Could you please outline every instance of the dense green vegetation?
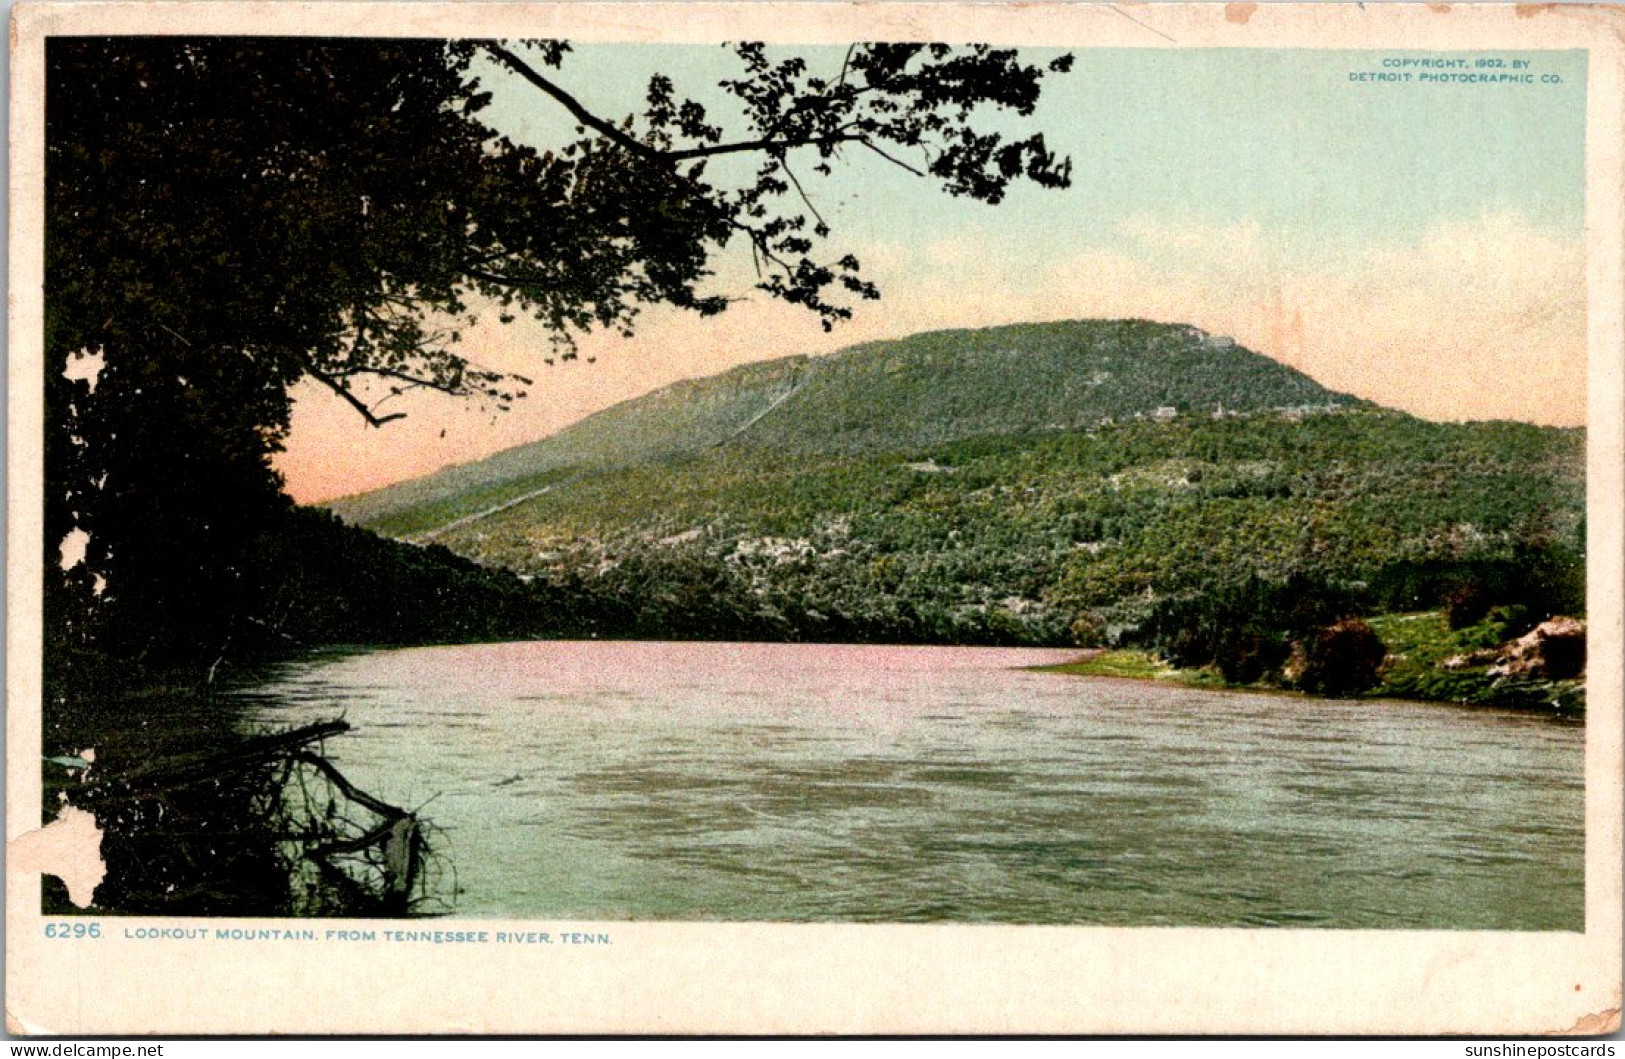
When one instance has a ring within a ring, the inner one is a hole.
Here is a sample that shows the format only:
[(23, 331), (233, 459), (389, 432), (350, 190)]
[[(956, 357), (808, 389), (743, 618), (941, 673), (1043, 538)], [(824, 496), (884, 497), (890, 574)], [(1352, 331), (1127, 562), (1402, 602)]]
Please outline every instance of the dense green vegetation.
[[(1493, 675), (1485, 661), (1472, 657), (1498, 648), (1526, 627), (1527, 620), (1503, 608), (1490, 618), (1464, 629), (1451, 629), (1444, 611), (1394, 613), (1372, 616), (1367, 622), (1388, 649), (1378, 682), (1360, 692), (1369, 698), (1406, 698), (1477, 704), (1515, 709), (1540, 709), (1558, 713), (1576, 713), (1584, 710), (1584, 680), (1510, 679)], [(1213, 667), (1178, 668), (1145, 648), (1117, 648), (1094, 652), (1076, 661), (1043, 668), (1049, 671), (1080, 676), (1162, 680), (1191, 686), (1210, 687), (1232, 685)], [(1286, 688), (1278, 673), (1262, 675), (1244, 684), (1253, 689)]]
[(1399, 697), (1478, 703), (1514, 708), (1550, 707), (1564, 713), (1584, 709), (1584, 680), (1517, 679), (1497, 678), (1481, 657), (1526, 629), (1530, 618), (1512, 608), (1498, 608), (1481, 622), (1453, 630), (1443, 612), (1383, 615), (1371, 618), (1371, 625), (1389, 646), (1390, 655), (1378, 693)]
[(1553, 571), (1549, 589), (1575, 603), (1582, 485), (1577, 473), (1578, 437), (1530, 428), (1429, 425), (1392, 413), (1364, 411), (1316, 418), (1135, 423), (1049, 438), (972, 441), (887, 456), (739, 458), (722, 452), (605, 471), (439, 537), (451, 549), (597, 599), (608, 632), (627, 619), (640, 634), (847, 636), (975, 642), (1115, 642), (1161, 618), (1184, 625), (1168, 608), (1182, 602), (1209, 606), (1221, 621), (1233, 595), (1241, 612), (1269, 611), (1334, 591), (1356, 599), (1342, 609), (1371, 610), (1431, 605), (1463, 577), (1513, 583), (1537, 559)]
[(330, 506), (348, 520), (400, 537), (423, 533), (585, 471), (639, 465), (722, 447), (747, 454), (820, 455), (907, 451), (976, 437), (1049, 434), (1094, 428), (1105, 422), (1172, 409), (1182, 414), (1359, 406), (1365, 402), (1328, 391), (1297, 371), (1192, 328), (1137, 321), (1079, 321), (928, 333), (900, 340), (872, 343), (820, 358), (796, 357), (743, 366), (714, 377), (682, 382), (599, 413), (549, 438), (376, 492), (335, 502)]
[[(1061, 324), (939, 334), (865, 347), (828, 359), (753, 366), (624, 405), (555, 438), (454, 472), (468, 492), (449, 491), (452, 474), (334, 506), (388, 533), (421, 535), (485, 565), (513, 570), (550, 591), (555, 623), (579, 633), (634, 636), (1143, 646), (1180, 668), (1210, 667), (1229, 682), (1251, 683), (1280, 670), (1340, 618), (1447, 606), (1476, 622), (1491, 605), (1515, 605), (1525, 623), (1583, 609), (1583, 433), (1509, 423), (1433, 424), (1325, 391), (1298, 373), (1190, 329), (1134, 322)], [(1407, 691), (1433, 698), (1424, 682)]]

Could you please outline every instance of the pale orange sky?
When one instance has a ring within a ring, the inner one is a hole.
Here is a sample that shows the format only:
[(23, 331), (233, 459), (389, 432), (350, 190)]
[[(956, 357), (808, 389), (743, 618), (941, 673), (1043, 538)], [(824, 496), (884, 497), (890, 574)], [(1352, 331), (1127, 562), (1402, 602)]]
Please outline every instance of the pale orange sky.
[(756, 299), (708, 321), (660, 309), (649, 313), (634, 340), (592, 335), (582, 342), (581, 359), (544, 366), (548, 340), (533, 324), (484, 322), (469, 342), (475, 360), (486, 366), (522, 371), (536, 380), (531, 396), (507, 413), (482, 413), (470, 405), (430, 393), (396, 398), (384, 407), (409, 417), (372, 430), (331, 393), (309, 384), (299, 392), (288, 450), (278, 461), (296, 501), (315, 502), (404, 480), (547, 435), (599, 409), (684, 378), (713, 374), (737, 364), (804, 353), (822, 353), (873, 338), (898, 337), (925, 330), (1056, 319), (1134, 317), (1195, 324), (1301, 369), (1327, 386), (1433, 419), (1511, 418), (1552, 425), (1582, 425), (1585, 414), (1584, 280), (1579, 242), (1543, 232), (1514, 215), (1500, 212), (1471, 223), (1440, 223), (1412, 241), (1371, 245), (1357, 252), (1321, 257), (1280, 243), (1252, 224), (1213, 228), (1136, 218), (1121, 224), (1103, 244), (1052, 262), (1040, 274), (980, 253), (977, 245), (949, 238), (914, 247), (874, 245), (863, 255), (887, 294), (828, 336), (802, 311)]
[[(1073, 159), (1073, 187), (1063, 192), (1018, 187), (997, 207), (952, 198), (864, 153), (847, 159), (829, 179), (803, 173), (808, 191), (834, 230), (833, 256), (853, 250), (884, 294), (829, 336), (804, 312), (757, 298), (709, 321), (651, 309), (633, 340), (589, 335), (576, 362), (543, 365), (549, 341), (531, 323), (481, 325), (466, 348), (476, 362), (536, 378), (529, 400), (495, 417), (430, 393), (394, 399), (386, 408), (409, 416), (374, 431), (332, 394), (311, 385), (299, 391), (289, 449), (278, 462), (294, 498), (309, 502), (379, 487), (546, 435), (596, 410), (682, 378), (711, 374), (742, 362), (834, 350), (861, 341), (936, 329), (1088, 317), (1131, 317), (1194, 324), (1297, 367), (1326, 385), (1434, 419), (1512, 418), (1557, 425), (1580, 425), (1585, 416), (1584, 52), (1531, 52), (1519, 58), (1555, 80), (1490, 92), (1359, 82), (1356, 75), (1381, 61), (1377, 53), (1299, 50), (1106, 48), (1081, 51), (1071, 74), (1048, 79), (1036, 118), (1052, 149)], [(649, 71), (669, 71), (695, 91), (727, 74), (722, 49), (603, 45), (579, 47), (560, 74), (603, 114), (635, 111)], [(543, 144), (560, 117), (532, 88), (496, 79), (490, 121), (515, 139)], [(718, 261), (718, 289), (733, 296), (750, 291), (748, 252)], [(845, 48), (807, 49), (814, 66), (839, 70)]]

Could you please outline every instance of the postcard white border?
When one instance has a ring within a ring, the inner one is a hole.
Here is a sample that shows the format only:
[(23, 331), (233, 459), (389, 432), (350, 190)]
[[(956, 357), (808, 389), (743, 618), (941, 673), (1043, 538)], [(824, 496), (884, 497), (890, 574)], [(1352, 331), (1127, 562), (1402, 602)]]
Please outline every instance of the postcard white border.
[[(707, 41), (752, 38), (811, 44), (862, 39), (958, 40), (1073, 47), (1409, 48), (1588, 49), (1589, 510), (1591, 667), (1588, 679), (1586, 932), (1580, 933), (1421, 932), (634, 923), (568, 925), (612, 936), (607, 947), (127, 940), (115, 935), (93, 944), (47, 941), (38, 909), (38, 875), (7, 872), (7, 1019), (12, 1032), (57, 1034), (390, 1033), (1248, 1033), (1519, 1034), (1607, 1032), (1619, 1026), (1621, 929), (1622, 509), (1625, 487), (1625, 160), (1625, 15), (1619, 8), (1549, 5), (1414, 5), (712, 4), (241, 4), (207, 3), (20, 4), (13, 17), (9, 495), (8, 652), (8, 842), (40, 826), (39, 713), (41, 498), (43, 39), (51, 34), (230, 33), (386, 36), (547, 36), (606, 41)], [(253, 921), (102, 919), (112, 936), (124, 926), (254, 927)], [(436, 928), (523, 929), (520, 925), (468, 921)], [(263, 926), (327, 930), (336, 923), (274, 921)], [(400, 922), (336, 925), (401, 930)]]

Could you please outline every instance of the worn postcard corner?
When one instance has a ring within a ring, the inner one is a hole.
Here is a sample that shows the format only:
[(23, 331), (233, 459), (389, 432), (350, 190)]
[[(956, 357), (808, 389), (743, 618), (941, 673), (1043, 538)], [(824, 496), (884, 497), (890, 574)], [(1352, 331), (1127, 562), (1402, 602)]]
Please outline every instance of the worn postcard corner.
[(1625, 437), (1625, 34), (1609, 5), (231, 4), (18, 4), (12, 18), (9, 440), (7, 686), (7, 1031), (12, 1034), (499, 1033), (1612, 1035), (1620, 1029)]

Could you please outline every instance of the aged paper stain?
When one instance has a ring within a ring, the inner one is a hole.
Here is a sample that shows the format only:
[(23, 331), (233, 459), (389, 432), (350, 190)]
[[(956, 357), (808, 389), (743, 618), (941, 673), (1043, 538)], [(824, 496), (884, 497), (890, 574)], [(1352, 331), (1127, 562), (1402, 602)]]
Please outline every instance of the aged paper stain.
[(1552, 10), (1558, 5), (1554, 3), (1519, 3), (1514, 6), (1516, 16), (1521, 19), (1534, 17)]
[(106, 868), (101, 856), (102, 833), (92, 813), (68, 805), (64, 808), (56, 820), (42, 828), (24, 834), (8, 844), (8, 863), (12, 871), (33, 872), (55, 875), (65, 883), (70, 900), (81, 909), (90, 905), (96, 888), (106, 876)]
[(1557, 1035), (1564, 1036), (1597, 1036), (1617, 1033), (1621, 1027), (1621, 1009), (1616, 1007), (1579, 1018), (1573, 1026)]
[(1226, 3), (1225, 8), (1225, 18), (1227, 22), (1238, 24), (1246, 24), (1259, 7), (1256, 3)]

